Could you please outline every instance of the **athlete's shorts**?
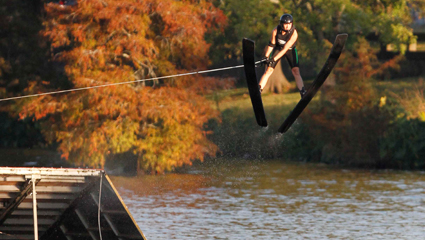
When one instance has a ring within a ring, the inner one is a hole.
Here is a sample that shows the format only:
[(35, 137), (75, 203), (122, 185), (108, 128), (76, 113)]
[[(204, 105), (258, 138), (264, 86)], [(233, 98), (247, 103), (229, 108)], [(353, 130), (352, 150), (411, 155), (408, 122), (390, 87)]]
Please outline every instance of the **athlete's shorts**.
[[(294, 47), (290, 49), (288, 49), (288, 50), (284, 56), (281, 58), (285, 57), (287, 60), (291, 68), (291, 69), (295, 67), (299, 67), (299, 62), (297, 49)], [(271, 58), (275, 57), (280, 51), (278, 48), (274, 48), (271, 54), (270, 53)], [(274, 69), (276, 66), (280, 61), (280, 59), (275, 62), (269, 65), (269, 67), (271, 67)]]

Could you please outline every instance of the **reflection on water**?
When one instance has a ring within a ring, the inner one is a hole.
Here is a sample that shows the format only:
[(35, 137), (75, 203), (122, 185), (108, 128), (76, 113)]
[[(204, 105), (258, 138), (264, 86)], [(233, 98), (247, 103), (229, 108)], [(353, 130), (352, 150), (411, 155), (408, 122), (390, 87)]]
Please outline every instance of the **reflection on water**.
[(376, 171), (331, 169), (318, 165), (289, 164), (280, 162), (264, 162), (228, 160), (191, 167), (185, 174), (170, 174), (162, 176), (142, 176), (135, 178), (113, 177), (112, 180), (139, 226), (148, 239), (410, 239), (425, 239), (425, 174), (417, 172)]

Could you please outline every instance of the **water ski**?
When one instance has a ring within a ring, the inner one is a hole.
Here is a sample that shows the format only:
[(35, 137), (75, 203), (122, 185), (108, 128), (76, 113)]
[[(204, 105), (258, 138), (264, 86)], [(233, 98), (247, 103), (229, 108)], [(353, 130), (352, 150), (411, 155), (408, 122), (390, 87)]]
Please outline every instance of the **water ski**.
[(243, 55), (244, 67), (249, 93), (253, 108), (256, 119), (258, 125), (263, 127), (267, 127), (267, 122), (263, 105), (260, 91), (259, 90), (259, 84), (256, 77), (255, 63), (254, 54), (254, 41), (251, 40), (244, 37), (243, 42)]
[(283, 123), (278, 130), (281, 133), (285, 133), (291, 126), (308, 104), (317, 92), (318, 90), (327, 78), (335, 65), (342, 51), (347, 39), (348, 34), (338, 34), (332, 48), (329, 56), (325, 64), (307, 92), (304, 96), (298, 103)]

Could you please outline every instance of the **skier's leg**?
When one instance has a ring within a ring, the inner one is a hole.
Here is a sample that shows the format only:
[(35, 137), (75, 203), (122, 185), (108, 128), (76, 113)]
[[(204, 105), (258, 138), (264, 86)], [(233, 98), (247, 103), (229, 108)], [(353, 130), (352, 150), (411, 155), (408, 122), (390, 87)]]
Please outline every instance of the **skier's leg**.
[(274, 70), (275, 69), (271, 67), (267, 67), (266, 71), (265, 72), (261, 78), (259, 85), (260, 85), (260, 90), (262, 91), (266, 85), (268, 81), (269, 77), (270, 77)]
[(300, 73), (299, 67), (293, 67), (292, 69), (292, 73), (295, 79), (296, 83), (297, 86), (300, 91), (304, 86), (302, 77)]

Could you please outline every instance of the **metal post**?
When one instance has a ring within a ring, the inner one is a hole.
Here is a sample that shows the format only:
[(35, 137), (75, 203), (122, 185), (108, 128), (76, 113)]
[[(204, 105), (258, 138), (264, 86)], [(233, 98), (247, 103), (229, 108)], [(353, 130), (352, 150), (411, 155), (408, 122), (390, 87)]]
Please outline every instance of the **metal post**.
[(35, 176), (32, 176), (32, 183), (33, 189), (32, 193), (33, 197), (33, 210), (34, 228), (34, 239), (37, 240), (38, 240), (38, 225), (37, 208), (36, 191), (35, 187), (35, 183), (36, 181)]

